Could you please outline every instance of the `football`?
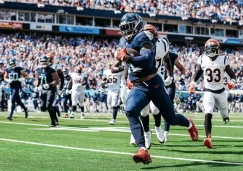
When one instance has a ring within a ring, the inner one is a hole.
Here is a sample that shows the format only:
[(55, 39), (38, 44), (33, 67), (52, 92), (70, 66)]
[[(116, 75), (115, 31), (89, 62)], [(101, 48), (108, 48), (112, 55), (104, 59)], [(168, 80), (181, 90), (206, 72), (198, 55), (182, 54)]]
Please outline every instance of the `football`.
[(130, 56), (139, 56), (140, 54), (135, 50), (131, 48), (126, 48), (127, 55)]

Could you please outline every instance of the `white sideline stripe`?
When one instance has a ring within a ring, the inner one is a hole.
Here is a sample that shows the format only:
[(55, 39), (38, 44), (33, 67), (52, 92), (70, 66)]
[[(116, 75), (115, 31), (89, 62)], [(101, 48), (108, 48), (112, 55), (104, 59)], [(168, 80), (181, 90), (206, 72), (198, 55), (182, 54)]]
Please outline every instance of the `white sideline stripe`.
[[(10, 139), (0, 138), (0, 141), (12, 142), (26, 144), (42, 146), (51, 147), (67, 149), (82, 151), (96, 152), (99, 153), (115, 154), (124, 155), (132, 155), (132, 153), (124, 152), (112, 151), (104, 150), (90, 149), (86, 148), (82, 148), (66, 146), (50, 144), (41, 143), (25, 141), (16, 140)], [(188, 161), (193, 162), (210, 163), (222, 164), (229, 165), (236, 165), (243, 166), (243, 163), (224, 162), (219, 161), (207, 160), (195, 159), (185, 158), (181, 158), (173, 157), (163, 156), (151, 155), (152, 158), (166, 159), (173, 160)]]
[[(79, 131), (83, 132), (84, 131), (88, 130), (89, 132), (106, 131), (110, 131), (121, 132), (126, 133), (126, 132), (130, 133), (130, 132), (129, 128), (123, 127), (105, 127), (92, 127), (88, 128), (70, 127), (59, 126), (55, 128), (39, 129), (29, 129), (32, 130), (62, 130)], [(26, 125), (34, 126), (38, 126), (47, 127), (46, 125), (36, 124), (25, 123), (13, 122), (8, 122), (0, 121), (0, 123), (9, 124)], [(243, 138), (239, 137), (233, 137), (217, 136), (213, 136), (214, 138), (225, 139), (243, 140)], [(171, 133), (168, 135), (177, 136), (190, 136), (187, 134), (171, 134)], [(154, 129), (150, 129), (153, 131), (154, 131)], [(203, 136), (198, 136), (201, 137), (205, 137)]]

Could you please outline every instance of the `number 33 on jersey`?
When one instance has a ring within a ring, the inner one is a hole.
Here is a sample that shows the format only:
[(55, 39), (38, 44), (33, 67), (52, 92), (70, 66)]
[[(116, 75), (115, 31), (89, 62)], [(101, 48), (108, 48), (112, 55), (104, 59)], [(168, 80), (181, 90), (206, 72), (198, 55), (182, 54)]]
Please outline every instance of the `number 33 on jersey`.
[(104, 73), (104, 78), (106, 79), (106, 83), (108, 90), (119, 91), (121, 83), (122, 72), (116, 73), (115, 74), (111, 73), (111, 70), (106, 70)]
[(228, 56), (223, 56), (225, 55), (219, 56), (213, 61), (209, 56), (203, 55), (198, 58), (198, 63), (201, 67), (203, 71), (204, 81), (204, 85), (206, 89), (217, 90), (222, 89), (224, 86), (224, 75), (226, 66), (229, 65), (229, 61)]

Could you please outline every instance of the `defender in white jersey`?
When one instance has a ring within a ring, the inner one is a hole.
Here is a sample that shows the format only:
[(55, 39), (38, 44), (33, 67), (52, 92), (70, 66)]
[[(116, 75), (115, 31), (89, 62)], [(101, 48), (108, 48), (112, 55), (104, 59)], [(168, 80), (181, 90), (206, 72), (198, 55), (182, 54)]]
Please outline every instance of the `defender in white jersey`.
[(71, 73), (71, 79), (69, 83), (68, 88), (66, 93), (69, 94), (71, 91), (72, 107), (72, 114), (70, 118), (74, 118), (74, 113), (75, 113), (77, 109), (77, 108), (78, 103), (81, 109), (81, 119), (83, 119), (85, 118), (84, 111), (84, 100), (85, 96), (84, 89), (84, 85), (86, 84), (86, 80), (82, 78), (81, 74), (82, 72), (82, 67), (80, 66), (76, 67), (76, 68), (74, 73)]
[(103, 84), (107, 86), (108, 92), (107, 100), (108, 108), (111, 109), (112, 107), (113, 111), (113, 116), (109, 124), (114, 125), (115, 123), (116, 117), (118, 112), (120, 93), (120, 88), (121, 82), (122, 72), (114, 73), (111, 72), (111, 68), (107, 70), (105, 70), (103, 80)]
[(225, 88), (224, 74), (227, 73), (231, 79), (231, 81), (226, 83), (230, 89), (234, 88), (234, 84), (236, 81), (236, 77), (233, 71), (230, 67), (229, 63), (229, 59), (227, 55), (220, 54), (220, 45), (218, 41), (213, 39), (209, 39), (205, 44), (205, 53), (198, 58), (196, 73), (194, 75), (193, 80), (190, 85), (190, 92), (195, 92), (194, 84), (199, 78), (203, 73), (204, 79), (204, 83), (205, 89), (204, 95), (203, 102), (205, 113), (205, 120), (204, 124), (206, 136), (206, 138), (204, 141), (204, 145), (208, 147), (208, 148), (212, 148), (211, 134), (212, 124), (211, 120), (214, 107), (215, 105), (219, 110), (221, 115), (225, 123), (229, 122), (229, 117), (227, 96), (224, 86)]

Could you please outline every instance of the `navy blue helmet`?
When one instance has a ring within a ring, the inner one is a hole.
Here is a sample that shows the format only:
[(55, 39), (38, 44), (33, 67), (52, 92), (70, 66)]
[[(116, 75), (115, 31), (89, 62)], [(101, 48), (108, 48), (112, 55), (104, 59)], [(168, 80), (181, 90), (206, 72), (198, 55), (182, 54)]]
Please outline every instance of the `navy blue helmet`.
[(10, 59), (12, 60), (9, 60), (8, 65), (9, 63), (10, 68), (12, 68), (16, 67), (16, 63), (14, 59)]
[(131, 40), (133, 37), (143, 29), (144, 24), (143, 20), (141, 16), (135, 13), (127, 13), (121, 18), (121, 22), (119, 26), (120, 30), (122, 35), (126, 40), (127, 41)]
[(46, 56), (42, 56), (39, 61), (40, 62), (40, 66), (44, 68), (46, 68), (48, 66), (49, 58)]

